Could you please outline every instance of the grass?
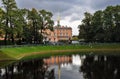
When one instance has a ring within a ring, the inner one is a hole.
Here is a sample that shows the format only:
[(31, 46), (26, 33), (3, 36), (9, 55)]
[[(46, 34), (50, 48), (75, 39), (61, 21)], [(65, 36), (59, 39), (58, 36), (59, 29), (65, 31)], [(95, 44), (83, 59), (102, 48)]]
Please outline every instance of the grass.
[(0, 50), (0, 61), (4, 60), (8, 61), (9, 60), (13, 60), (13, 58), (4, 53), (3, 54)]
[(54, 51), (57, 50), (55, 51), (59, 50), (63, 50), (74, 49), (79, 49), (79, 46), (29, 46), (31, 47), (26, 46), (25, 47), (21, 47), (11, 48), (2, 48), (1, 50), (4, 54), (8, 55), (13, 58), (19, 58), (20, 55), (21, 57), (24, 53), (24, 55), (27, 54), (31, 54), (32, 53), (33, 54), (37, 52), (42, 53), (50, 52), (54, 50)]
[(49, 55), (60, 54), (70, 53), (77, 52), (114, 52), (118, 51), (116, 52), (120, 51), (120, 44), (91, 44), (87, 45), (72, 45), (56, 46), (26, 46), (22, 47), (8, 48), (1, 48), (0, 51), (0, 60), (5, 60), (4, 58), (8, 59), (12, 59), (17, 60), (21, 59), (27, 56), (33, 56), (38, 55), (43, 56), (47, 55), (45, 56)]

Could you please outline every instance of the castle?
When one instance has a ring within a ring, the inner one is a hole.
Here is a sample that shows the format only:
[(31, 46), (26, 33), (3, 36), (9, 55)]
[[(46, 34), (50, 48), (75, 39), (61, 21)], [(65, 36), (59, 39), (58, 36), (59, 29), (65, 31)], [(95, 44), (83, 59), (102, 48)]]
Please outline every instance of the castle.
[(69, 42), (72, 38), (72, 28), (71, 27), (63, 26), (60, 25), (60, 19), (58, 18), (57, 22), (57, 26), (55, 26), (53, 27), (53, 31), (52, 31), (48, 29), (46, 29), (44, 35), (44, 39), (45, 41), (54, 42), (64, 41), (68, 41)]

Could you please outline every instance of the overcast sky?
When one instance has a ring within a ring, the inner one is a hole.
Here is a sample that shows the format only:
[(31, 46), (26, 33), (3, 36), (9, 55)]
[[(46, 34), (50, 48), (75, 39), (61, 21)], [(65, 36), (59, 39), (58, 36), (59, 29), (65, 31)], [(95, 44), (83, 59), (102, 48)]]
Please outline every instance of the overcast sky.
[(78, 28), (77, 28), (84, 16), (83, 16), (85, 11), (92, 13), (93, 13), (98, 10), (102, 10), (106, 8), (106, 6), (113, 5), (120, 5), (120, 0), (16, 0), (16, 2), (19, 8), (29, 8), (27, 9), (35, 8), (39, 10), (44, 9), (49, 11), (53, 13), (53, 19), (55, 23), (56, 26), (56, 22), (57, 18), (59, 12), (60, 16), (60, 20), (61, 18), (60, 24), (66, 26), (66, 25), (72, 27), (73, 31), (73, 35), (78, 35)]

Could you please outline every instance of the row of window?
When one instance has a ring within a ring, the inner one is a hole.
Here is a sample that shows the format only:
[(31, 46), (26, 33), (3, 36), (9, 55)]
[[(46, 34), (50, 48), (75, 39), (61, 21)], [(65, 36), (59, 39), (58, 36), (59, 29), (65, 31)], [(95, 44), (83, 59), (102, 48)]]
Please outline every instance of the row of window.
[(70, 32), (72, 30), (61, 29), (63, 30), (54, 30), (54, 32)]
[(62, 32), (67, 32), (69, 30), (64, 29), (66, 30), (61, 29), (63, 30), (57, 30), (55, 31)]
[[(54, 33), (54, 36), (68, 36), (68, 33), (62, 33), (58, 34)], [(51, 36), (53, 36), (52, 33)]]

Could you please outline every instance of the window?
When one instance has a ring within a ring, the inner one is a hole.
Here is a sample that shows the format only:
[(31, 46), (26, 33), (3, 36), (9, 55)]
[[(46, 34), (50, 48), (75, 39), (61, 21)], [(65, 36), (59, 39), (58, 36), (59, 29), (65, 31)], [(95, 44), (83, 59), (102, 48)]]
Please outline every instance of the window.
[(54, 32), (54, 36), (57, 36), (56, 32), (55, 34)]
[(68, 36), (68, 33), (66, 33), (66, 36)]

